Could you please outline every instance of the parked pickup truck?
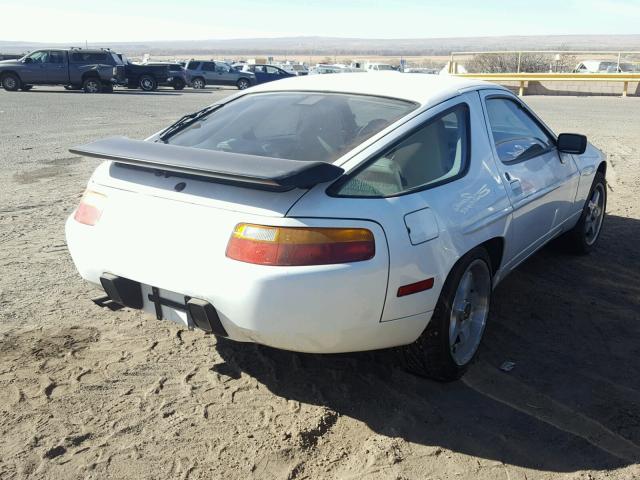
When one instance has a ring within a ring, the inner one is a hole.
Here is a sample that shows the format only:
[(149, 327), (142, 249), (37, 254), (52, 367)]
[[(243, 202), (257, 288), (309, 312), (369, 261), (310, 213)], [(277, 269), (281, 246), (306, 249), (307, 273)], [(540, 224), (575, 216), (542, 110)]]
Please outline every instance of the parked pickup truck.
[(112, 92), (114, 84), (124, 81), (125, 73), (123, 62), (113, 53), (106, 49), (75, 49), (49, 49), (37, 50), (18, 59), (0, 61), (0, 83), (6, 91), (15, 91), (19, 89), (25, 91), (29, 90), (35, 85), (62, 85), (69, 89), (82, 89), (87, 93)]
[(117, 54), (123, 63), (125, 68), (125, 75), (126, 79), (123, 83), (127, 88), (134, 89), (139, 88), (145, 91), (152, 91), (157, 89), (160, 84), (164, 85), (171, 84), (173, 79), (169, 69), (168, 64), (153, 64), (135, 63), (130, 60), (123, 54)]

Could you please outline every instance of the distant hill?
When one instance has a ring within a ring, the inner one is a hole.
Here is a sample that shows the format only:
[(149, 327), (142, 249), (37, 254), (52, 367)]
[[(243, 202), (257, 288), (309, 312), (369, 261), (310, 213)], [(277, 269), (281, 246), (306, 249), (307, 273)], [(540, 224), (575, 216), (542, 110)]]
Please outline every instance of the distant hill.
[[(524, 50), (575, 50), (640, 51), (640, 34), (638, 35), (558, 35), (440, 38), (414, 39), (380, 39), (317, 37), (295, 37), (212, 40), (128, 42), (116, 41), (108, 43), (88, 44), (92, 47), (109, 47), (133, 55), (147, 53), (159, 55), (201, 54), (262, 55), (311, 55), (408, 55), (445, 55), (453, 51)], [(66, 44), (47, 44), (30, 42), (0, 41), (0, 53), (19, 53), (48, 46), (52, 47), (71, 46)]]

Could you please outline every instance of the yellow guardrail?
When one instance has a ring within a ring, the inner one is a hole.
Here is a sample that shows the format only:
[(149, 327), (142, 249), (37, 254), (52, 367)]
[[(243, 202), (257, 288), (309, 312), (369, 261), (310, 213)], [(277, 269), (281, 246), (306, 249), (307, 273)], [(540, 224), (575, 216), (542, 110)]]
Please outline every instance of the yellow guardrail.
[(582, 74), (578, 73), (464, 73), (466, 74), (456, 73), (455, 76), (479, 79), (498, 83), (502, 81), (507, 82), (519, 82), (519, 96), (524, 96), (525, 82), (534, 81), (560, 81), (611, 82), (623, 82), (623, 87), (622, 96), (626, 98), (628, 91), (628, 84), (631, 82), (640, 82), (640, 73), (586, 73)]

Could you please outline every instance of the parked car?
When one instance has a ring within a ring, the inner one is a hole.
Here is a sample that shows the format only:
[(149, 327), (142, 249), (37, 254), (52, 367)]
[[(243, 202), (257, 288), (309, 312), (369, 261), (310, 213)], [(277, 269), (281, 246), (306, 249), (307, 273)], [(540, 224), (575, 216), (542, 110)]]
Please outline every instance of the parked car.
[(35, 85), (62, 85), (69, 89), (82, 89), (87, 93), (112, 92), (114, 84), (124, 79), (124, 66), (118, 57), (109, 50), (105, 49), (92, 50), (86, 49), (41, 49), (28, 54), (19, 59), (0, 61), (0, 82), (6, 91), (15, 91), (19, 89), (25, 91), (29, 90)]
[(95, 302), (114, 308), (124, 305), (242, 342), (255, 342), (293, 351), (328, 353), (400, 347), (409, 370), (445, 381), (460, 377), (474, 358), (489, 316), (492, 290), (515, 268), (552, 239), (563, 235), (568, 247), (582, 254), (592, 250), (600, 237), (606, 206), (606, 157), (580, 134), (556, 134), (519, 98), (505, 88), (477, 80), (415, 74), (372, 76), (365, 83), (361, 74), (298, 77), (260, 85), (183, 118), (144, 141), (115, 137), (71, 149), (71, 153), (108, 160), (97, 168), (79, 205), (66, 222), (66, 240), (80, 276), (104, 289), (106, 296)]
[(158, 82), (158, 86), (167, 86), (172, 87), (176, 90), (183, 90), (187, 84), (187, 77), (186, 70), (183, 65), (177, 63), (173, 63), (151, 62), (144, 65), (159, 66), (166, 66), (168, 69), (170, 77), (169, 76), (165, 82)]
[(391, 71), (397, 71), (397, 69), (393, 67), (393, 66), (389, 64), (379, 63), (366, 63), (365, 68), (367, 72)]
[(122, 84), (130, 89), (140, 89), (146, 91), (154, 91), (162, 84), (166, 85), (172, 83), (173, 78), (169, 70), (168, 64), (148, 64), (134, 63), (123, 54), (117, 54), (121, 59), (124, 64), (126, 79)]
[(574, 73), (633, 73), (639, 71), (634, 64), (626, 62), (608, 61), (586, 60), (579, 63), (574, 70)]
[(310, 75), (324, 74), (341, 73), (349, 73), (364, 72), (365, 70), (354, 67), (347, 66), (343, 65), (334, 65), (318, 64), (309, 71)]
[(278, 67), (270, 65), (261, 65), (245, 65), (241, 71), (254, 73), (257, 83), (259, 84), (273, 81), (296, 76), (295, 74), (289, 73)]
[(257, 83), (255, 75), (251, 72), (239, 71), (224, 62), (210, 61), (202, 61), (190, 60), (186, 67), (189, 84), (195, 89), (201, 89), (208, 85), (223, 85), (236, 86), (239, 90), (243, 90)]

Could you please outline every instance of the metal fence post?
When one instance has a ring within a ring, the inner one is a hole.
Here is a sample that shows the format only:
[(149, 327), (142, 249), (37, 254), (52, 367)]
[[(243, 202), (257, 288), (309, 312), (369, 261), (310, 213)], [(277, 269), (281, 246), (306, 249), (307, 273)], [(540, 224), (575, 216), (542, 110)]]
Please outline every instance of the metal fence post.
[(518, 52), (517, 69), (517, 73), (520, 73), (521, 65), (521, 52)]

